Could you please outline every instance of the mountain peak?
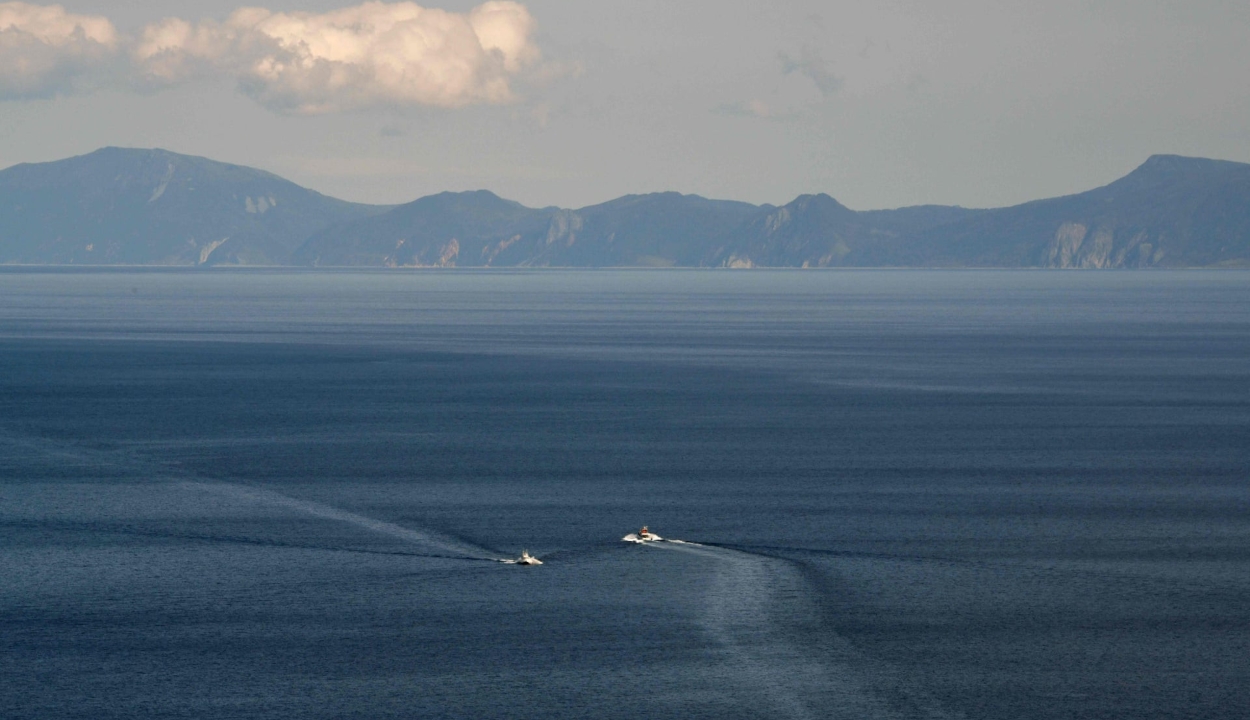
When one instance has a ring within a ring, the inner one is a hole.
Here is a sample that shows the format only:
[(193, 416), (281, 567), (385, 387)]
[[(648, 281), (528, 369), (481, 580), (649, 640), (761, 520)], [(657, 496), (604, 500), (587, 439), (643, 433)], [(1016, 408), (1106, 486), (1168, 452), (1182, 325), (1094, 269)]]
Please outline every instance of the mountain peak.
[(1145, 174), (1150, 175), (1174, 175), (1178, 173), (1185, 174), (1199, 172), (1223, 171), (1240, 169), (1245, 170), (1250, 170), (1250, 164), (1197, 157), (1166, 154), (1156, 154), (1151, 156), (1129, 175)]
[(1203, 167), (1244, 165), (1246, 164), (1230, 161), (1172, 154), (1155, 154), (1148, 157), (1138, 169), (1150, 168), (1183, 167)]
[(421, 212), (434, 208), (439, 208), (449, 211), (465, 213), (476, 212), (509, 212), (529, 209), (519, 203), (501, 197), (489, 190), (480, 189), (465, 191), (447, 191), (425, 196), (399, 207)]
[(848, 216), (856, 213), (827, 194), (823, 193), (816, 194), (804, 194), (799, 196), (779, 210), (783, 210), (789, 213), (815, 213), (822, 216)]
[(156, 149), (106, 147), (84, 155), (51, 162), (19, 165), (0, 172), (0, 262), (80, 263), (85, 264), (286, 264), (292, 251), (310, 235), (326, 226), (367, 215), (376, 209), (326, 197), (264, 171)]
[(1183, 184), (1188, 185), (1213, 181), (1218, 182), (1230, 176), (1250, 175), (1250, 164), (1221, 160), (1166, 154), (1152, 155), (1132, 172), (1108, 185), (1106, 189), (1122, 192), (1127, 189), (1142, 189)]
[(796, 197), (789, 205), (790, 206), (801, 208), (818, 208), (825, 209), (850, 210), (845, 206), (831, 196), (825, 193), (816, 193), (814, 194), (803, 194)]
[(133, 161), (156, 160), (167, 160), (172, 161), (183, 160), (214, 165), (231, 166), (230, 164), (212, 160), (205, 157), (182, 154), (161, 148), (135, 148), (116, 146), (106, 146), (95, 151), (68, 159), (78, 161), (127, 160)]

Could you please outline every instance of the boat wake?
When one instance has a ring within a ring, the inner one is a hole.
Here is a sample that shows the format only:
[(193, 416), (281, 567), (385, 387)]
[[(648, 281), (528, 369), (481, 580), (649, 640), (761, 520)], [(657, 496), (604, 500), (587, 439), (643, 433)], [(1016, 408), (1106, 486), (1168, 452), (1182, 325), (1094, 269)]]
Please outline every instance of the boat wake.
[(650, 531), (644, 526), (638, 533), (630, 533), (623, 537), (621, 541), (639, 544), (663, 543), (668, 543), (701, 547), (701, 544), (677, 539), (666, 539)]
[[(903, 717), (948, 718), (934, 703), (902, 714), (874, 689), (872, 663), (843, 638), (822, 627), (809, 583), (785, 560), (709, 545), (670, 539), (654, 546), (703, 558), (712, 564), (712, 576), (701, 621), (704, 632), (716, 645), (726, 674), (724, 685), (736, 706), (752, 709), (758, 716), (776, 716), (799, 719), (816, 718), (894, 719)], [(819, 637), (819, 648), (803, 639)]]
[[(87, 466), (98, 472), (103, 469), (141, 481), (167, 482), (200, 493), (210, 493), (246, 502), (264, 504), (300, 512), (316, 517), (342, 522), (408, 542), (436, 552), (423, 556), (447, 559), (466, 559), (488, 561), (507, 561), (496, 552), (459, 539), (424, 530), (418, 530), (343, 510), (320, 503), (300, 499), (273, 491), (240, 484), (208, 479), (193, 479), (175, 467), (149, 459), (138, 453), (126, 450), (102, 451), (15, 432), (0, 424), (0, 445), (7, 452), (25, 452), (58, 458), (63, 462)], [(339, 548), (326, 547), (321, 549), (334, 550)]]
[(378, 533), (464, 558), (491, 561), (508, 562), (491, 551), (466, 542), (427, 531), (422, 531), (343, 510), (319, 503), (300, 499), (272, 491), (229, 483), (196, 481), (181, 481), (182, 486), (198, 491), (213, 493), (251, 502), (256, 502), (297, 511), (316, 517), (347, 523)]

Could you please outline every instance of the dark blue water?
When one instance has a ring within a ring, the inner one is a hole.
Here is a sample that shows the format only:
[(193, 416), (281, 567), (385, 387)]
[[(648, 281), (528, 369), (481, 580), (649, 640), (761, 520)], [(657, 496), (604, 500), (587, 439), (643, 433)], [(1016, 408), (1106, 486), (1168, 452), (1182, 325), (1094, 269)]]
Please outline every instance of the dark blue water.
[[(1250, 708), (1250, 273), (826, 272), (559, 272), (505, 273), (62, 272), (0, 271), (0, 718), (49, 718), (1246, 718)], [(662, 536), (696, 542), (638, 547), (619, 540), (645, 523)], [(546, 562), (535, 569), (498, 563), (526, 547)]]

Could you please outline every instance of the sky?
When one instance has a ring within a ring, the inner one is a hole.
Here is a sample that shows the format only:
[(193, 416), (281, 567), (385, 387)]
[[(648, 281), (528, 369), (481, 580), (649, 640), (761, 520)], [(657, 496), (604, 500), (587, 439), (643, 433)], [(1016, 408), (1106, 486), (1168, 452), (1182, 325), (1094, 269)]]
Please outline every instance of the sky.
[(69, 0), (61, 4), (0, 3), (0, 166), (59, 159), (107, 146), (154, 147), (262, 168), (329, 195), (362, 202), (397, 203), (440, 191), (484, 188), (532, 206), (583, 207), (625, 194), (669, 190), (758, 203), (782, 204), (803, 193), (826, 192), (856, 210), (934, 203), (992, 208), (1086, 190), (1123, 176), (1155, 152), (1250, 161), (1250, 2), (1217, 0), (993, 1), (879, 0), (873, 2), (716, 0), (499, 0), (487, 2), (356, 3), (352, 0), (259, 0), (263, 5), (196, 0)]

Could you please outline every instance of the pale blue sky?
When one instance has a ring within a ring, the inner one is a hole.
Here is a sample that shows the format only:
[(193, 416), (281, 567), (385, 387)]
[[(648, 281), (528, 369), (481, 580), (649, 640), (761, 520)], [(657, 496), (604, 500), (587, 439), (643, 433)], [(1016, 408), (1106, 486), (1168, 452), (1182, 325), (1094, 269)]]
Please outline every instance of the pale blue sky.
[[(82, 67), (120, 61), (91, 59), (74, 66), (81, 77), (48, 92), (12, 91), (0, 104), (0, 165), (60, 158), (108, 145), (152, 146), (260, 167), (331, 195), (360, 201), (401, 202), (436, 191), (487, 188), (530, 205), (582, 206), (632, 192), (672, 190), (754, 202), (783, 203), (804, 192), (827, 192), (855, 209), (930, 203), (995, 206), (1087, 189), (1125, 174), (1152, 153), (1181, 153), (1250, 162), (1250, 2), (1103, 2), (829, 2), (529, 0), (523, 4), (536, 25), (530, 41), (543, 55), (505, 78), (512, 98), (449, 108), (433, 106), (420, 94), (385, 108), (361, 94), (316, 115), (290, 114), (266, 96), (239, 92), (237, 77), (220, 70), (164, 86), (140, 86)], [(111, 19), (123, 44), (163, 17), (224, 21), (237, 4), (191, 0), (160, 2), (69, 0), (67, 12)], [(264, 6), (274, 11), (322, 13), (352, 4), (322, 0), (271, 0)], [(476, 2), (420, 3), (465, 14)]]

